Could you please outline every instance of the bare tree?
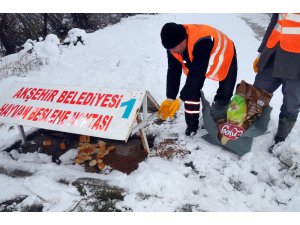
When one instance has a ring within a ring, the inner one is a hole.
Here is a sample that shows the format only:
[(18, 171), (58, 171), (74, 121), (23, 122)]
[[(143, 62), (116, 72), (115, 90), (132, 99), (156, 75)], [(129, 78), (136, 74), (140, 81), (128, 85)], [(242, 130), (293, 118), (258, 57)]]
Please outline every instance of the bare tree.
[(71, 16), (73, 20), (75, 26), (81, 29), (85, 29), (86, 30), (91, 28), (89, 20), (89, 18), (91, 14), (81, 13), (71, 13)]
[(48, 14), (47, 13), (43, 13), (43, 37), (45, 38), (47, 36), (48, 32), (47, 26), (48, 20)]
[(0, 27), (0, 36), (1, 44), (2, 42), (4, 49), (5, 47), (5, 52), (6, 54), (10, 54), (15, 52), (15, 47), (13, 43), (8, 40), (10, 40), (9, 35), (9, 24), (10, 26), (8, 15), (7, 13), (3, 13), (1, 16)]
[(27, 39), (37, 40), (41, 37), (45, 38), (50, 33), (56, 34), (62, 41), (67, 35), (69, 30), (76, 27), (87, 31), (85, 32), (92, 32), (96, 30), (112, 24), (118, 23), (122, 18), (134, 15), (136, 14), (126, 14), (118, 13), (120, 14), (106, 13), (99, 14), (83, 13), (73, 13), (69, 14), (63, 13), (17, 13), (13, 14), (5, 13), (0, 13), (0, 42), (3, 47), (2, 51), (5, 54), (9, 54), (14, 53), (20, 50)]

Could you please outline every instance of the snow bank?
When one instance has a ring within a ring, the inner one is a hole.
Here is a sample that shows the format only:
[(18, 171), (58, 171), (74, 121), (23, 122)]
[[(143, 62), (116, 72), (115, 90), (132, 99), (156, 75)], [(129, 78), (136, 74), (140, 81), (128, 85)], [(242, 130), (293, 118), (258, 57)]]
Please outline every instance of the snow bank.
[[(175, 158), (168, 160), (153, 156), (141, 163), (136, 171), (129, 175), (114, 171), (106, 175), (85, 173), (82, 166), (70, 164), (75, 153), (75, 149), (60, 158), (63, 162), (60, 166), (50, 162), (50, 158), (39, 153), (23, 154), (14, 151), (10, 153), (0, 152), (0, 166), (6, 171), (21, 169), (34, 174), (21, 178), (12, 177), (7, 174), (0, 174), (0, 202), (22, 195), (28, 195), (27, 202), (42, 202), (45, 211), (67, 211), (82, 198), (72, 185), (67, 185), (57, 182), (62, 179), (71, 182), (80, 177), (91, 177), (105, 180), (111, 184), (126, 189), (125, 200), (117, 205), (121, 210), (130, 209), (137, 211), (182, 211), (186, 209), (193, 211), (300, 211), (299, 184), (299, 151), (300, 147), (299, 138), (300, 127), (299, 120), (289, 138), (274, 150), (275, 156), (266, 152), (276, 131), (278, 115), (283, 96), (279, 90), (274, 93), (271, 104), (274, 108), (271, 115), (270, 132), (254, 139), (252, 150), (241, 158), (201, 139), (207, 131), (199, 129), (195, 137), (185, 137), (184, 132), (185, 128), (184, 113), (181, 108), (174, 121), (167, 121), (160, 125), (153, 124), (146, 129), (147, 133), (157, 135), (154, 143), (157, 145), (169, 137), (176, 140), (176, 146), (189, 153), (182, 158)], [(132, 89), (147, 89), (159, 103), (164, 101), (167, 65), (166, 52), (161, 45), (159, 32), (164, 23), (172, 21), (180, 23), (201, 23), (215, 26), (230, 36), (236, 45), (238, 61), (238, 83), (242, 80), (253, 83), (255, 76), (252, 70), (252, 63), (257, 54), (256, 50), (260, 43), (254, 36), (253, 30), (237, 14), (160, 14), (156, 15), (139, 15), (122, 20), (119, 24), (114, 25), (90, 34), (76, 29), (69, 31), (69, 41), (73, 43), (80, 34), (85, 44), (69, 45), (60, 45), (56, 36), (50, 35), (43, 41), (28, 41), (21, 52), (7, 57), (7, 62), (17, 61), (20, 55), (31, 50), (48, 62), (41, 66), (39, 71), (28, 71), (25, 78), (15, 76), (0, 80), (0, 95), (4, 95), (5, 88), (15, 80), (19, 81)], [(0, 125), (0, 149), (2, 150), (19, 137), (17, 130), (7, 125)], [(217, 82), (206, 80), (203, 90), (208, 100), (212, 101), (218, 86)], [(292, 166), (291, 168), (280, 162), (285, 154)], [(253, 18), (263, 18), (256, 14), (252, 19), (253, 23), (257, 23)], [(182, 85), (186, 77), (182, 76)]]

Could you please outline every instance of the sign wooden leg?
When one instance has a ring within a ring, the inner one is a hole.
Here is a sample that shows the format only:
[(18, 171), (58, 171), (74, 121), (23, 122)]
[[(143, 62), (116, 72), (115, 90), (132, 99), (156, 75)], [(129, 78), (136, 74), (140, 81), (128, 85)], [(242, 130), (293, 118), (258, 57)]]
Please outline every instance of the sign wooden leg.
[[(148, 155), (149, 151), (149, 147), (147, 139), (145, 132), (143, 128), (140, 128), (139, 131), (140, 136), (142, 141), (145, 153)], [(141, 117), (139, 113), (137, 113), (137, 118), (136, 116), (137, 121), (137, 124), (141, 123)]]

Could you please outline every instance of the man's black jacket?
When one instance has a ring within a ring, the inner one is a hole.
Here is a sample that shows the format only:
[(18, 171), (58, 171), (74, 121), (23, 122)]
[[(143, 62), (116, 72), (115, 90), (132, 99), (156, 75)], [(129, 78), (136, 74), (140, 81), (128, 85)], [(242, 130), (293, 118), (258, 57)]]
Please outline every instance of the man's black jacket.
[[(184, 86), (180, 93), (180, 97), (183, 101), (192, 100), (199, 100), (200, 96), (200, 91), (202, 88), (205, 80), (205, 76), (208, 65), (211, 52), (213, 48), (214, 42), (209, 36), (204, 38), (200, 39), (195, 43), (192, 54), (193, 54), (193, 60), (191, 63), (187, 49), (185, 51), (182, 55), (184, 61), (186, 66), (189, 70), (189, 72)], [(180, 62), (167, 50), (168, 60), (167, 83), (167, 87), (166, 92), (167, 98), (174, 99), (176, 98), (179, 91), (181, 77), (182, 71), (182, 66)]]

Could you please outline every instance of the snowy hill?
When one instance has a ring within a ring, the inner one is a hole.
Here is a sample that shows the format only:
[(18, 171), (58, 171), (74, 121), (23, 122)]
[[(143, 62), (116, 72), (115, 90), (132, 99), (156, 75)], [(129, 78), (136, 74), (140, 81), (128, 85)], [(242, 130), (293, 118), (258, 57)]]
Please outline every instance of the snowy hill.
[[(277, 90), (271, 102), (273, 109), (269, 126), (269, 133), (254, 139), (252, 151), (240, 157), (204, 141), (201, 137), (207, 131), (199, 129), (198, 134), (190, 138), (184, 135), (185, 126), (184, 113), (182, 108), (173, 122), (167, 121), (160, 125), (152, 124), (146, 129), (146, 133), (155, 135), (154, 146), (148, 158), (140, 164), (138, 169), (129, 175), (114, 170), (107, 174), (86, 173), (82, 166), (67, 163), (59, 165), (52, 163), (50, 157), (40, 153), (20, 154), (15, 151), (8, 153), (2, 150), (12, 144), (19, 138), (17, 129), (11, 129), (10, 125), (0, 124), (0, 186), (0, 203), (18, 196), (28, 196), (22, 204), (43, 204), (43, 211), (69, 211), (83, 198), (74, 186), (62, 184), (60, 180), (71, 182), (79, 178), (86, 177), (104, 180), (109, 184), (125, 190), (124, 200), (118, 202), (116, 206), (118, 210), (147, 211), (225, 211), (300, 211), (300, 159), (299, 155), (300, 145), (300, 124), (298, 120), (293, 131), (284, 143), (277, 148), (274, 155), (266, 152), (276, 131), (278, 116), (282, 99), (281, 90)], [(0, 78), (0, 94), (5, 95), (4, 90), (14, 81), (107, 87), (148, 90), (160, 104), (165, 98), (165, 93), (167, 62), (166, 53), (160, 42), (160, 29), (167, 22), (208, 24), (221, 30), (233, 40), (236, 46), (238, 62), (238, 83), (242, 80), (253, 83), (255, 76), (252, 70), (252, 63), (257, 54), (259, 43), (254, 32), (240, 16), (235, 14), (160, 14), (156, 15), (139, 15), (122, 20), (119, 24), (114, 25), (90, 34), (74, 28), (70, 34), (70, 41), (79, 33), (82, 37), (85, 45), (60, 45), (57, 37), (51, 34), (42, 42), (27, 42), (21, 52), (4, 58), (0, 61), (0, 66), (11, 65), (20, 60), (27, 50), (33, 49), (38, 59), (37, 69), (14, 76), (8, 73)], [(174, 146), (180, 150), (178, 156), (168, 159), (157, 156), (157, 150), (162, 148), (168, 138), (175, 139)], [(218, 86), (217, 82), (206, 80), (203, 90), (208, 100), (212, 101)], [(15, 177), (1, 171), (13, 171), (17, 169), (28, 172), (29, 176)], [(281, 162), (288, 160), (292, 167), (288, 167)], [(30, 128), (26, 128), (27, 134), (34, 131)], [(184, 85), (185, 76), (181, 76)]]

